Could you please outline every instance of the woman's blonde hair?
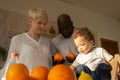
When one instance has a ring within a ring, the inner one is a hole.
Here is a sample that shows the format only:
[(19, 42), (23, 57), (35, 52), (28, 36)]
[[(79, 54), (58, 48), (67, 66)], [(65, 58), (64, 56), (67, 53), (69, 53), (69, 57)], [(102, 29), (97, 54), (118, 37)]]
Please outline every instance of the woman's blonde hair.
[(35, 20), (39, 18), (43, 18), (47, 23), (48, 21), (48, 16), (45, 10), (44, 10), (40, 8), (33, 8), (29, 10), (28, 13), (28, 20), (30, 18), (35, 19)]

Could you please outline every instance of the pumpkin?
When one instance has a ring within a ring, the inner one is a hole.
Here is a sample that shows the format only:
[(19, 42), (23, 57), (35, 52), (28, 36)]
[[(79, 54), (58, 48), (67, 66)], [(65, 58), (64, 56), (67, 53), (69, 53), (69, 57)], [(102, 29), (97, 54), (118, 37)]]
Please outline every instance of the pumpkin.
[(73, 52), (69, 52), (67, 55), (67, 57), (71, 58), (75, 58), (76, 56)]
[(29, 80), (29, 71), (26, 65), (25, 65), (21, 63), (17, 63), (12, 65), (8, 68), (6, 75), (6, 80)]
[(49, 74), (49, 69), (47, 67), (43, 66), (38, 66), (34, 68), (31, 73), (31, 79), (34, 80), (47, 80), (48, 72)]
[(54, 56), (54, 60), (57, 61), (62, 61), (63, 59), (63, 55), (60, 53), (55, 53)]
[(66, 57), (66, 59), (69, 63), (73, 63), (74, 59), (75, 61), (76, 55), (74, 53), (70, 52), (69, 52)]
[(53, 67), (52, 68), (49, 73), (48, 76), (48, 80), (75, 80), (75, 75), (73, 71), (69, 68), (70, 67), (64, 64), (59, 64)]

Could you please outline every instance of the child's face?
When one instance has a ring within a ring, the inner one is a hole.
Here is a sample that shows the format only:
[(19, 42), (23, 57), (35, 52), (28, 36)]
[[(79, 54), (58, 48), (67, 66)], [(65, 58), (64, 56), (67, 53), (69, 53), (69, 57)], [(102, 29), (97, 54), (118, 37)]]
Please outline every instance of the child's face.
[(91, 50), (93, 45), (93, 41), (91, 40), (92, 41), (88, 41), (87, 38), (86, 40), (84, 36), (80, 36), (75, 39), (74, 40), (75, 44), (77, 48), (80, 53), (86, 54)]
[(35, 20), (33, 19), (30, 20), (31, 29), (30, 30), (34, 33), (38, 34), (42, 33), (47, 23), (43, 18), (39, 18)]

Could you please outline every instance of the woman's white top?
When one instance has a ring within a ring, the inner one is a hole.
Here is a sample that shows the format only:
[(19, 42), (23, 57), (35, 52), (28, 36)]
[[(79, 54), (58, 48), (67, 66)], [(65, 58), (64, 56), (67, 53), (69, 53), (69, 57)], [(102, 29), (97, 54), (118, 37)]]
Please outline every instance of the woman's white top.
[(10, 46), (7, 60), (5, 65), (2, 70), (4, 70), (1, 72), (4, 72), (5, 69), (7, 64), (9, 63), (9, 61), (11, 53), (16, 52), (20, 53), (19, 54), (19, 58), (20, 62), (26, 65), (30, 71), (35, 67), (38, 66), (45, 66), (49, 68), (49, 70), (52, 66), (52, 59), (51, 55), (50, 44), (46, 37), (40, 36), (38, 43), (36, 40), (35, 40), (30, 36), (26, 33), (22, 33), (24, 34), (20, 34), (12, 38)]
[(114, 57), (108, 53), (105, 49), (101, 48), (94, 48), (92, 51), (86, 54), (84, 54), (80, 53), (76, 58), (72, 65), (72, 66), (76, 67), (77, 65), (84, 64), (87, 66), (88, 66), (88, 68), (92, 71), (94, 71), (98, 65), (98, 64), (103, 63), (108, 63), (105, 61), (109, 61)]

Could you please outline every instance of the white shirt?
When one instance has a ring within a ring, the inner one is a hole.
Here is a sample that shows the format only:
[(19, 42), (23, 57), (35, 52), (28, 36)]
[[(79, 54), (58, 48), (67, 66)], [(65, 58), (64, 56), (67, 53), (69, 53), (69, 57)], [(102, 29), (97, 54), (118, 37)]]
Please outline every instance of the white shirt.
[[(18, 35), (12, 38), (10, 46), (7, 60), (6, 64), (7, 64), (8, 64), (10, 57), (11, 53), (16, 52), (20, 53), (19, 54), (19, 58), (20, 62), (26, 65), (30, 71), (35, 67), (38, 66), (45, 66), (49, 68), (53, 67), (52, 66), (52, 60), (50, 48), (50, 44), (46, 37), (41, 36), (38, 42), (31, 37), (26, 33), (24, 33), (19, 35)], [(5, 65), (3, 69), (4, 70), (6, 66), (6, 65)]]
[(51, 42), (52, 46), (52, 53), (54, 56), (54, 53), (59, 52), (63, 54), (63, 56), (68, 56), (66, 55), (70, 52), (72, 52), (77, 55), (78, 53), (78, 52), (75, 46), (74, 42), (72, 38), (64, 38), (61, 34), (57, 36), (58, 37), (53, 38)]
[(92, 71), (94, 71), (95, 70), (99, 63), (106, 63), (106, 61), (109, 61), (114, 57), (108, 53), (105, 49), (101, 48), (94, 48), (92, 51), (86, 54), (82, 54), (82, 53), (78, 55), (72, 65), (75, 67), (80, 64), (86, 64), (84, 65), (88, 66), (88, 68)]

